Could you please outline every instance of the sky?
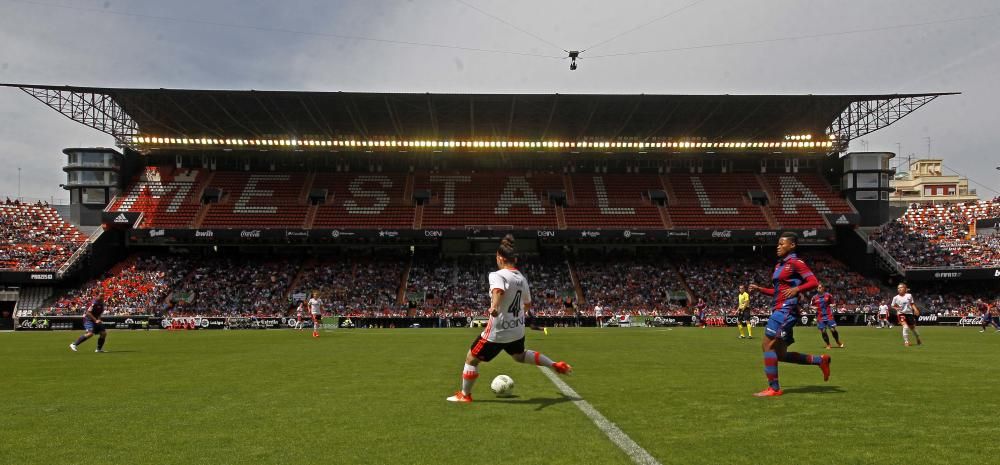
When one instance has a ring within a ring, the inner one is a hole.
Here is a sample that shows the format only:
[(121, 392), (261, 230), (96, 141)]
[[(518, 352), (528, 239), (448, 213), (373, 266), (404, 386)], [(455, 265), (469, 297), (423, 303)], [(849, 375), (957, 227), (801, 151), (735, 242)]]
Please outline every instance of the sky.
[[(1000, 110), (1000, 5), (994, 0), (692, 0), (618, 1), (580, 0), (376, 0), (342, 1), (318, 0), (251, 1), (221, 0), (0, 0), (0, 82), (119, 87), (394, 92), (733, 94), (963, 92), (958, 96), (942, 97), (891, 126), (852, 143), (852, 150), (891, 151), (906, 156), (943, 158), (947, 168), (970, 177), (982, 198), (1000, 196)], [(63, 147), (115, 145), (111, 137), (67, 119), (17, 89), (0, 90), (0, 196), (18, 194), (18, 167), (22, 197), (67, 203), (68, 195), (58, 185), (65, 181)], [(565, 50), (583, 50), (577, 71), (569, 71)]]

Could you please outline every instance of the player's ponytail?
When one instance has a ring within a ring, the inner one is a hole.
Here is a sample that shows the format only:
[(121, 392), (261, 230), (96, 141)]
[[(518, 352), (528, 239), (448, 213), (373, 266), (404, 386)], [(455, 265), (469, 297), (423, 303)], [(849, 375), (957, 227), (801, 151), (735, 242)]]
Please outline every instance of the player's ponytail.
[(516, 263), (518, 257), (515, 248), (515, 239), (511, 234), (507, 234), (501, 241), (496, 253), (507, 262), (512, 264)]

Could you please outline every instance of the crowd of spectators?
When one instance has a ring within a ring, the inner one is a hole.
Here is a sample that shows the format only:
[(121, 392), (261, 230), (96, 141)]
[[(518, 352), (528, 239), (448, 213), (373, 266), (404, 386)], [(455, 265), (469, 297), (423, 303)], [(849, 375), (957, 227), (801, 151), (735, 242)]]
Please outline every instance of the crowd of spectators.
[(191, 272), (166, 304), (166, 310), (174, 314), (191, 314), (203, 316), (279, 315), (288, 312), (290, 305), (286, 295), (289, 287), (298, 269), (298, 262), (283, 259), (211, 258), (194, 261)]
[(995, 218), (1000, 217), (1000, 198), (989, 201), (982, 201), (945, 205), (911, 205), (902, 217), (885, 225), (874, 233), (873, 239), (885, 248), (888, 253), (903, 267), (991, 267), (1000, 266), (1000, 237), (996, 233), (987, 235), (971, 235), (970, 227), (979, 219)]
[(79, 288), (70, 291), (40, 313), (52, 315), (71, 315), (82, 314), (96, 297), (102, 297), (110, 314), (124, 315), (153, 313), (159, 309), (161, 303), (173, 290), (188, 272), (191, 262), (185, 258), (167, 255), (168, 256), (133, 256), (113, 268), (102, 278), (91, 281)]
[(322, 300), (327, 303), (326, 309), (334, 314), (354, 317), (369, 316), (406, 316), (406, 309), (396, 303), (405, 264), (403, 258), (395, 256), (381, 256), (361, 257), (339, 256), (321, 260), (303, 267), (301, 274), (290, 295), (293, 305), (310, 298), (313, 292), (317, 292)]
[[(770, 286), (774, 260), (763, 256), (742, 257), (692, 257), (676, 260), (677, 265), (694, 295), (695, 302), (699, 297), (705, 299), (708, 313), (714, 315), (733, 314), (738, 307), (738, 286), (754, 284)], [(850, 270), (846, 265), (824, 252), (807, 251), (799, 254), (807, 263), (818, 279), (834, 297), (837, 311), (854, 312), (877, 308), (887, 293), (874, 281)], [(758, 293), (750, 293), (752, 312), (757, 315), (766, 315), (770, 313), (771, 298)], [(804, 295), (805, 305), (811, 301), (813, 293)]]
[(443, 258), (435, 256), (415, 256), (408, 276), (406, 298), (415, 315), (422, 316), (444, 316), (470, 315), (485, 311), (489, 305), (487, 276), (489, 271), (495, 271), (495, 263), (490, 266), (486, 257)]
[(525, 257), (519, 262), (518, 267), (528, 279), (532, 295), (534, 312), (539, 316), (572, 316), (575, 302), (575, 290), (571, 281), (567, 263), (564, 259), (537, 256), (533, 257)]
[(56, 211), (45, 203), (28, 204), (8, 199), (0, 207), (0, 269), (19, 271), (56, 271), (86, 241), (86, 237), (74, 226), (64, 221)]
[(996, 287), (983, 286), (979, 284), (975, 284), (952, 282), (929, 282), (911, 285), (910, 291), (913, 295), (915, 301), (922, 314), (932, 314), (948, 316), (978, 316), (979, 311), (975, 306), (977, 298), (992, 304), (1000, 304), (1000, 290)]
[(581, 313), (588, 316), (595, 315), (595, 307), (601, 307), (603, 314), (664, 315), (678, 314), (680, 310), (679, 299), (673, 302), (671, 298), (678, 292), (683, 293), (684, 288), (676, 272), (671, 268), (668, 260), (646, 259), (641, 258), (625, 259), (617, 256), (576, 261), (575, 266), (586, 303)]
[[(433, 255), (413, 256), (402, 304), (397, 303), (409, 257), (400, 255), (338, 256), (304, 260), (254, 257), (214, 258), (164, 254), (132, 256), (98, 279), (72, 290), (50, 303), (40, 314), (77, 315), (97, 296), (104, 296), (110, 314), (154, 314), (180, 316), (292, 316), (296, 305), (317, 291), (326, 304), (324, 313), (352, 317), (482, 317), (489, 304), (487, 275), (496, 269), (492, 257), (444, 257)], [(575, 290), (566, 260), (525, 257), (519, 267), (530, 281), (537, 316), (593, 316), (597, 306), (607, 315), (669, 316), (690, 314), (694, 303), (704, 298), (709, 316), (733, 315), (737, 306), (739, 285), (768, 285), (774, 260), (764, 255), (740, 256), (628, 257), (610, 256), (571, 259), (586, 301), (574, 307)], [(828, 253), (811, 250), (800, 254), (836, 299), (836, 312), (873, 312), (892, 297), (893, 291), (851, 270)], [(926, 284), (912, 291), (925, 312), (946, 315), (959, 314), (971, 307), (976, 297), (992, 298), (987, 290), (956, 285)], [(759, 316), (769, 315), (771, 298), (751, 292), (752, 311)], [(811, 292), (802, 300), (810, 302)]]

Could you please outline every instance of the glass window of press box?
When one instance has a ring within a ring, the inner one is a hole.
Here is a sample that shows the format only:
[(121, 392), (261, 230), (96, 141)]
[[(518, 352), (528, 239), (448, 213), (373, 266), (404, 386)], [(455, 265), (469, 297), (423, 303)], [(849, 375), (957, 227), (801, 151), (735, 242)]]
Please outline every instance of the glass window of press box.
[(855, 171), (866, 171), (873, 170), (890, 171), (889, 162), (891, 153), (864, 153), (860, 154), (852, 154), (844, 159), (844, 172)]
[(68, 184), (75, 184), (108, 185), (113, 185), (117, 183), (118, 177), (117, 173), (104, 171), (72, 171), (68, 173)]
[(69, 154), (68, 159), (69, 165), (74, 166), (107, 167), (116, 167), (117, 163), (115, 159), (114, 154), (102, 152), (73, 152)]
[(86, 188), (81, 190), (81, 202), (87, 204), (105, 204), (107, 200), (106, 197), (106, 191), (102, 188)]

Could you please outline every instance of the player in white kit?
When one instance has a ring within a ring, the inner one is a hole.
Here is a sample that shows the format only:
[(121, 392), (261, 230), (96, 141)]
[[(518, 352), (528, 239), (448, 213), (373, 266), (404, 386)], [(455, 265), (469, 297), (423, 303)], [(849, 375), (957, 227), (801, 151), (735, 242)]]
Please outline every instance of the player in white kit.
[(904, 283), (900, 283), (897, 288), (898, 294), (893, 298), (891, 307), (898, 312), (899, 324), (903, 326), (902, 333), (905, 346), (910, 346), (909, 333), (911, 332), (915, 335), (917, 345), (921, 345), (922, 341), (916, 327), (916, 317), (919, 313), (919, 310), (914, 303), (912, 295), (908, 291), (908, 286)]
[(319, 330), (322, 320), (322, 310), (323, 302), (319, 297), (319, 292), (313, 292), (312, 298), (308, 299), (308, 303), (313, 323), (313, 332), (312, 337), (317, 338), (319, 337)]
[(496, 253), (496, 262), (499, 270), (489, 274), (489, 291), (491, 302), (489, 311), (490, 319), (484, 331), (476, 338), (467, 354), (462, 377), (462, 389), (446, 399), (452, 402), (472, 402), (471, 390), (479, 375), (478, 366), (481, 362), (489, 362), (503, 350), (517, 362), (549, 367), (562, 375), (572, 373), (572, 367), (563, 361), (554, 362), (543, 354), (532, 350), (525, 350), (525, 311), (531, 304), (530, 288), (526, 279), (516, 268), (517, 256), (514, 247), (514, 238), (510, 235), (506, 235)]
[(877, 328), (882, 328), (886, 326), (891, 329), (892, 327), (891, 323), (889, 319), (889, 306), (883, 302), (878, 309), (878, 323)]
[(300, 300), (296, 308), (296, 320), (295, 329), (299, 331), (303, 330), (303, 318), (306, 308), (306, 302)]

